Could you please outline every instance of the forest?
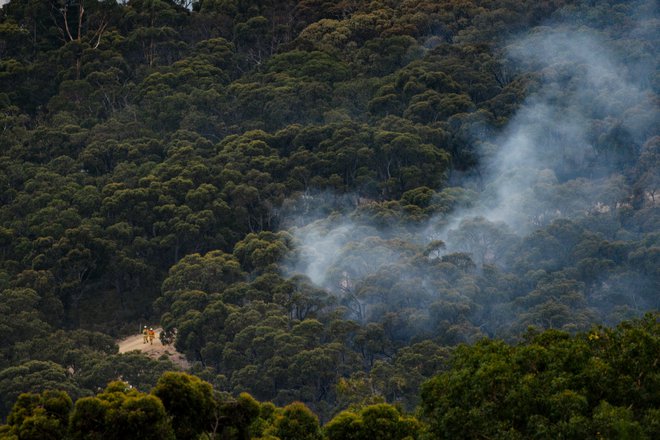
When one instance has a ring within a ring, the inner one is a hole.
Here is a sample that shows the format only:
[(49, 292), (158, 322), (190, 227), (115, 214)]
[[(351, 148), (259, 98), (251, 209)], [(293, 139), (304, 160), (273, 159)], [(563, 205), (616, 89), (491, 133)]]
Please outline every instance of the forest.
[[(0, 439), (389, 439), (660, 438), (660, 11), (654, 0), (618, 0), (10, 0), (0, 10)], [(162, 340), (184, 354), (192, 367), (185, 372), (165, 358), (152, 359), (138, 352), (118, 354), (117, 339), (135, 333), (144, 325), (163, 326)]]

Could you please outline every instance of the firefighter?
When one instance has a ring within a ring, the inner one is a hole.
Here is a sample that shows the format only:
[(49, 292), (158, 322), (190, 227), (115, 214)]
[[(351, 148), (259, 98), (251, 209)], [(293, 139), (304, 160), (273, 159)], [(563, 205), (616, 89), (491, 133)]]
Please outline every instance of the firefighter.
[(153, 345), (153, 343), (155, 336), (155, 331), (152, 329), (154, 328), (149, 328), (148, 337), (150, 344)]
[(144, 326), (144, 328), (142, 332), (143, 336), (143, 343), (145, 344), (148, 342), (149, 338), (149, 331), (147, 327), (148, 326)]

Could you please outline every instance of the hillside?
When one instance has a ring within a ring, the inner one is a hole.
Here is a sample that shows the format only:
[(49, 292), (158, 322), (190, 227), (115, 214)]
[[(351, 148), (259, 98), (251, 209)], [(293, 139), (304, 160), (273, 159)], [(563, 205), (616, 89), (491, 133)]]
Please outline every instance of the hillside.
[[(378, 403), (405, 435), (439, 438), (532, 436), (548, 424), (548, 439), (570, 431), (575, 438), (588, 438), (606, 427), (595, 420), (616, 413), (632, 435), (654, 437), (659, 402), (632, 394), (617, 402), (606, 392), (583, 393), (597, 382), (579, 379), (561, 389), (542, 381), (528, 385), (553, 396), (556, 407), (543, 400), (527, 426), (507, 412), (487, 413), (491, 400), (475, 395), (474, 406), (490, 416), (460, 433), (436, 411), (463, 411), (459, 395), (472, 392), (453, 383), (452, 400), (438, 391), (453, 375), (478, 374), (469, 365), (538, 345), (553, 374), (566, 366), (553, 363), (566, 352), (545, 345), (567, 343), (573, 351), (591, 336), (638, 326), (650, 348), (657, 344), (657, 312), (660, 307), (660, 37), (657, 5), (651, 1), (373, 0), (221, 0), (183, 1), (11, 0), (0, 12), (0, 421), (18, 427), (8, 416), (20, 393), (58, 389), (71, 397), (70, 411), (81, 398), (123, 392), (106, 384), (121, 379), (132, 387), (127, 399), (152, 390), (166, 371), (190, 367), (173, 382), (190, 384), (201, 401), (212, 385), (217, 438), (284, 437), (274, 430), (286, 408), (306, 420), (310, 409), (325, 423), (349, 408), (342, 423), (369, 416), (368, 405)], [(185, 361), (125, 352), (115, 344), (144, 322), (154, 323)], [(623, 350), (645, 378), (658, 356)], [(210, 429), (208, 423), (193, 436), (164, 421), (155, 438), (192, 438)], [(263, 411), (244, 426), (221, 426), (232, 411), (254, 411)], [(535, 368), (526, 365), (505, 379), (511, 385)], [(656, 382), (640, 381), (635, 392), (644, 393)], [(607, 374), (625, 367), (626, 360), (617, 359)], [(646, 406), (623, 410), (636, 398)], [(484, 435), (478, 423), (499, 428)], [(569, 414), (590, 420), (579, 427)], [(418, 410), (419, 421), (404, 415)]]

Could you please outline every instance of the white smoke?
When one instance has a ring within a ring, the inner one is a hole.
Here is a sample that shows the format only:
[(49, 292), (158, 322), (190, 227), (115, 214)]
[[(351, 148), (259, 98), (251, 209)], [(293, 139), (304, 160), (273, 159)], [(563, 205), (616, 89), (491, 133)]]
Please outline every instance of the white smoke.
[[(621, 173), (630, 158), (634, 161), (640, 145), (658, 129), (658, 108), (645, 88), (650, 83), (648, 75), (654, 69), (642, 68), (638, 62), (632, 67), (595, 31), (558, 27), (540, 29), (508, 46), (509, 57), (521, 70), (530, 72), (530, 95), (496, 139), (481, 139), (490, 148), (482, 152), (482, 173), (485, 183), (478, 201), (472, 207), (431, 221), (422, 235), (447, 241), (447, 252), (475, 252), (475, 246), (483, 246), (478, 263), (493, 259), (503, 246), (478, 234), (479, 227), (502, 241), (508, 240), (512, 233), (523, 236), (555, 219), (584, 215), (595, 209), (609, 209), (626, 202), (627, 189)], [(357, 233), (354, 223), (343, 221), (320, 228), (316, 224), (297, 229), (295, 234), (311, 259), (296, 267), (321, 286), (326, 282), (328, 269), (334, 266), (339, 258), (346, 258), (345, 247), (350, 241), (365, 236)], [(626, 137), (628, 152), (609, 151), (606, 138), (614, 132)]]
[[(499, 137), (487, 143), (496, 145), (496, 150), (484, 152), (483, 158), (486, 184), (479, 201), (472, 209), (453, 214), (438, 236), (449, 241), (449, 251), (465, 250), (460, 242), (452, 241), (452, 233), (468, 219), (481, 218), (496, 224), (504, 224), (519, 235), (524, 235), (557, 218), (570, 218), (625, 202), (623, 195), (618, 199), (603, 189), (618, 179), (625, 158), (617, 151), (609, 152), (606, 145), (593, 145), (613, 127), (628, 136), (631, 157), (636, 156), (638, 147), (658, 123), (658, 110), (646, 90), (639, 86), (639, 80), (593, 31), (543, 28), (535, 33), (510, 45), (508, 54), (524, 69), (537, 73), (535, 80), (540, 84), (512, 118)], [(603, 129), (596, 126), (603, 121), (610, 126)], [(640, 120), (630, 112), (646, 116)]]

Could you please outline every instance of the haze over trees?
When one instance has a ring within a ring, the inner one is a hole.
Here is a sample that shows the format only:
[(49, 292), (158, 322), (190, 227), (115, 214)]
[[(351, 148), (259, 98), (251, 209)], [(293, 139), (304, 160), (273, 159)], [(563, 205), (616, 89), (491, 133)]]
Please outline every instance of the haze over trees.
[[(1, 438), (124, 438), (131, 431), (150, 438), (235, 438), (292, 439), (397, 438), (659, 437), (658, 318), (660, 283), (660, 146), (658, 9), (653, 1), (376, 0), (184, 1), (12, 0), (0, 9), (0, 416)], [(190, 375), (181, 373), (169, 361), (118, 353), (115, 338), (133, 333), (145, 322), (162, 324), (164, 337), (191, 361)]]

